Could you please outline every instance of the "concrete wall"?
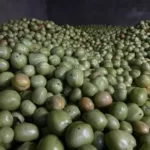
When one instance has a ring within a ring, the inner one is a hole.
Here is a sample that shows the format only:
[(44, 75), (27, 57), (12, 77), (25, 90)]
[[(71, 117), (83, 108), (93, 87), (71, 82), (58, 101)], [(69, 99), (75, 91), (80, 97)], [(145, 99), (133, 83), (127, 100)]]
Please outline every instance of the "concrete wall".
[(47, 1), (45, 0), (0, 0), (0, 23), (6, 22), (7, 21), (11, 19), (18, 19), (25, 16), (30, 18), (31, 17), (35, 17), (41, 19), (46, 19), (48, 18), (47, 11), (47, 4), (46, 6)]
[(2, 23), (10, 19), (18, 19), (24, 16), (31, 18), (48, 19), (53, 21), (58, 24), (67, 24), (67, 23), (72, 25), (77, 24), (96, 24), (129, 25), (133, 25), (143, 19), (150, 19), (150, 0), (96, 0), (0, 0), (0, 23)]
[(50, 17), (56, 22), (60, 23), (64, 23), (68, 22), (71, 24), (102, 24), (123, 25), (133, 25), (143, 19), (150, 19), (150, 0), (69, 0), (55, 0), (53, 4), (49, 5), (50, 8), (51, 6), (51, 12)]

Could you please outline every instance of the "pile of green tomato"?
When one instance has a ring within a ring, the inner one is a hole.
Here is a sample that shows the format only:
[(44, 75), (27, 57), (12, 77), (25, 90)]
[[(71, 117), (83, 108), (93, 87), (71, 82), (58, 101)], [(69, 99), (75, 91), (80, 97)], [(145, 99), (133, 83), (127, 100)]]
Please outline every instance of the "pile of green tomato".
[(23, 18), (19, 20), (11, 20), (7, 23), (0, 25), (0, 150), (150, 150), (150, 20), (142, 21), (136, 25), (127, 27), (107, 26), (103, 25), (75, 26), (65, 25), (60, 27), (51, 21), (44, 21), (33, 18), (33, 19)]

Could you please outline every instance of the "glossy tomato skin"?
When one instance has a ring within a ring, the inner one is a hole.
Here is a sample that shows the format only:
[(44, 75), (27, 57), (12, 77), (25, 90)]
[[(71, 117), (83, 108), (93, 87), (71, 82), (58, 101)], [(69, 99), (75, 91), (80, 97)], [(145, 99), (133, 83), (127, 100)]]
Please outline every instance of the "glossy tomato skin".
[(84, 113), (82, 117), (83, 120), (87, 123), (91, 125), (94, 130), (101, 131), (105, 128), (108, 122), (106, 117), (105, 116), (100, 110), (96, 109), (92, 110), (90, 110)]
[(131, 91), (129, 97), (130, 95), (130, 101), (137, 104), (139, 106), (145, 105), (144, 104), (147, 100), (147, 93), (146, 89), (142, 88), (135, 87), (137, 88), (133, 88)]
[(48, 113), (47, 121), (50, 132), (54, 134), (55, 135), (60, 136), (64, 134), (64, 132), (68, 125), (72, 123), (72, 122), (71, 118), (69, 114), (63, 110), (52, 110), (52, 111)]
[[(92, 127), (88, 124), (81, 121), (76, 121), (78, 122), (72, 122), (74, 123), (70, 124), (66, 131), (65, 135), (65, 139), (66, 143), (69, 148), (78, 148), (82, 146), (87, 144), (91, 144), (94, 138), (94, 135)], [(81, 137), (83, 138), (78, 138)]]
[(24, 122), (24, 123), (19, 124), (15, 126), (14, 131), (15, 135), (14, 137), (16, 141), (23, 142), (27, 142), (36, 140), (39, 136), (39, 130), (36, 125), (35, 125), (31, 123)]
[(52, 134), (49, 134), (47, 135), (43, 138), (41, 139), (37, 146), (37, 150), (56, 150), (54, 149), (59, 150), (65, 150), (63, 145), (61, 141), (60, 141), (58, 137)]
[(20, 95), (19, 94), (19, 93), (14, 90), (4, 90), (0, 92), (0, 100), (1, 98), (0, 103), (0, 108), (1, 110), (5, 110), (12, 111), (18, 109), (20, 105), (21, 99)]
[[(113, 130), (109, 132), (105, 135), (105, 142), (108, 148), (108, 149), (115, 150), (121, 150), (134, 148), (136, 145), (136, 141), (134, 137), (132, 135), (125, 131), (121, 130)], [(122, 141), (124, 141), (124, 144), (122, 144)]]

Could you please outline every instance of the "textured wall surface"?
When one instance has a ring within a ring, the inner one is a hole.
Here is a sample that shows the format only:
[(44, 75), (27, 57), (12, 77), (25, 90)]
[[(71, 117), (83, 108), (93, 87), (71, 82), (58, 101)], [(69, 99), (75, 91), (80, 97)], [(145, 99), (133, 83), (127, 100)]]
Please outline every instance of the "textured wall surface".
[(68, 23), (69, 24), (99, 24), (126, 25), (130, 25), (134, 24), (138, 22), (142, 19), (150, 19), (150, 0), (0, 0), (0, 23), (4, 22), (10, 19), (19, 19), (19, 18), (24, 16), (32, 18), (35, 17), (41, 19), (47, 19), (52, 20), (58, 24), (64, 24)]
[(6, 22), (7, 20), (12, 19), (18, 19), (25, 16), (28, 17), (34, 17), (42, 19), (47, 19), (47, 1), (45, 0), (0, 0), (0, 23)]
[[(64, 23), (69, 22), (72, 24), (92, 24), (90, 23), (97, 24), (101, 24), (126, 25), (130, 25), (134, 24), (138, 22), (142, 19), (150, 19), (150, 0), (69, 0), (62, 0), (64, 1), (59, 0), (55, 0), (55, 3), (49, 5), (49, 8), (52, 10), (49, 16), (53, 20), (56, 22), (60, 23)], [(60, 5), (57, 4), (59, 3)]]

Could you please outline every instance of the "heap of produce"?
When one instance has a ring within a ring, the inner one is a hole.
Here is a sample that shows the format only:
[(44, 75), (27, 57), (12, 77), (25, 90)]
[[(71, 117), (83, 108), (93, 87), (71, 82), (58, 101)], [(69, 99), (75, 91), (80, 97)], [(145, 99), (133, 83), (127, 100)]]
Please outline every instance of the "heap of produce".
[(60, 26), (51, 21), (44, 21), (36, 19), (31, 19), (23, 18), (19, 20), (11, 20), (7, 23), (0, 25), (0, 150), (150, 150), (150, 21), (142, 21), (134, 26), (125, 27), (96, 25), (82, 26), (72, 26), (68, 25)]

